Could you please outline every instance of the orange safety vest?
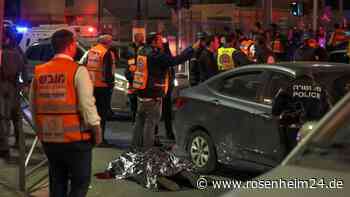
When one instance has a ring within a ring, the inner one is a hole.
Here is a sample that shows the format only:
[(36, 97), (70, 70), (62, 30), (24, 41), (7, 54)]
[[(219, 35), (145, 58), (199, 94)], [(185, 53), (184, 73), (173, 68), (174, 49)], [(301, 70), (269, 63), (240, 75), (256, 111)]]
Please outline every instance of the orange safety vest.
[[(108, 50), (106, 47), (101, 44), (97, 44), (96, 46), (92, 47), (89, 51), (87, 61), (87, 68), (89, 72), (90, 76), (91, 79), (95, 87), (108, 87), (108, 84), (106, 83), (105, 74), (104, 76), (105, 71), (104, 62), (103, 64), (103, 59)], [(115, 63), (115, 55), (111, 52), (113, 61), (111, 62)], [(115, 67), (113, 63), (113, 69)]]
[[(144, 90), (147, 88), (148, 78), (149, 77), (148, 66), (147, 56), (143, 55), (139, 55), (137, 56), (136, 69), (134, 73), (133, 88), (137, 90)], [(161, 84), (152, 84), (155, 86), (162, 87), (164, 93), (165, 95), (168, 91), (169, 87), (169, 72), (167, 72), (165, 78), (164, 82)]]
[[(128, 60), (128, 62), (129, 68), (128, 68), (132, 75), (134, 76), (134, 74), (137, 68), (136, 65), (135, 58), (132, 58)], [(135, 88), (133, 87), (132, 83), (129, 83), (128, 88), (128, 94), (133, 94), (135, 92)]]
[(41, 65), (35, 67), (35, 81), (34, 85), (35, 95), (34, 103), (35, 109), (35, 118), (37, 134), (39, 139), (44, 142), (55, 143), (67, 143), (90, 140), (91, 136), (87, 129), (83, 129), (81, 118), (78, 108), (78, 99), (76, 94), (76, 90), (74, 86), (74, 79), (78, 66), (75, 62), (62, 58), (55, 58), (45, 64)]
[(277, 39), (271, 42), (272, 44), (272, 49), (273, 53), (282, 53), (284, 52), (284, 48), (280, 39)]

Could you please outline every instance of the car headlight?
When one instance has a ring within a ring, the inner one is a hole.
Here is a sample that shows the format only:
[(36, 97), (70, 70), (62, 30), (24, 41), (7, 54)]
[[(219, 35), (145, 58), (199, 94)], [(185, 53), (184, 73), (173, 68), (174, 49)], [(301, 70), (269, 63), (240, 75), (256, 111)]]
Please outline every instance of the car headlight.
[(174, 79), (174, 85), (176, 88), (179, 84), (177, 79)]

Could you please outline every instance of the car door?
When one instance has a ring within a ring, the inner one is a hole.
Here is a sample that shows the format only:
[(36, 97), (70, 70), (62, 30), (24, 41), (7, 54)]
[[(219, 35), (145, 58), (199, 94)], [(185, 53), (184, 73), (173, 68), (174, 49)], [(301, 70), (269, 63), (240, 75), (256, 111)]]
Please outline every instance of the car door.
[[(254, 140), (253, 133), (253, 127), (255, 123), (253, 122), (255, 110), (257, 103), (257, 95), (264, 83), (265, 77), (264, 72), (260, 71), (252, 71), (248, 72), (243, 72), (226, 77), (223, 78), (220, 84), (217, 88), (216, 100), (212, 101), (216, 104), (214, 106), (217, 110), (211, 110), (219, 113), (211, 115), (214, 117), (216, 129), (221, 130), (217, 132), (223, 133), (226, 136), (216, 136), (223, 138), (222, 139), (228, 143), (221, 145), (232, 149), (228, 150), (234, 158), (235, 157), (246, 160), (250, 159), (254, 151), (253, 140)], [(222, 148), (225, 153), (225, 147), (222, 147)]]
[(274, 166), (278, 164), (281, 160), (285, 154), (285, 152), (279, 132), (278, 127), (278, 122), (276, 118), (273, 118), (271, 111), (274, 98), (278, 91), (283, 87), (287, 87), (293, 78), (292, 76), (282, 72), (274, 72), (269, 72), (268, 82), (261, 95), (259, 99), (260, 105), (256, 105), (255, 118), (254, 122), (253, 135), (255, 139), (255, 146), (256, 152), (255, 158), (260, 162), (265, 164)]

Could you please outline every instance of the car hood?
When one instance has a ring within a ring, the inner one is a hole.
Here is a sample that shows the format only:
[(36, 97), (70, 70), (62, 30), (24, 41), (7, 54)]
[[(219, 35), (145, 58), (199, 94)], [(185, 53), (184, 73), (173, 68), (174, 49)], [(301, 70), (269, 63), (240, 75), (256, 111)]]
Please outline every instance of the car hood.
[[(308, 180), (309, 185), (313, 184), (315, 188), (307, 189), (298, 189), (294, 187), (296, 189), (241, 189), (232, 191), (225, 194), (221, 197), (297, 197), (329, 197), (332, 191), (331, 197), (342, 197), (349, 196), (350, 189), (347, 185), (350, 180), (350, 174), (346, 172), (340, 172), (329, 170), (324, 170), (287, 165), (288, 166), (280, 166), (269, 172), (255, 179), (255, 181), (281, 181), (288, 181), (294, 184), (298, 183), (299, 181)], [(325, 184), (329, 182), (326, 180), (335, 180), (343, 182), (343, 189), (330, 189), (322, 188), (321, 183), (323, 178)], [(299, 187), (302, 187), (301, 183)]]

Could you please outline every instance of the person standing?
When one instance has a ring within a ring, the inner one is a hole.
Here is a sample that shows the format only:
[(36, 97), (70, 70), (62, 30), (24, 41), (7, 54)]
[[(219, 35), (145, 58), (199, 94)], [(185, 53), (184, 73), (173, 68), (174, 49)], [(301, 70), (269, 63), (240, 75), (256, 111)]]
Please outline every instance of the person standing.
[(194, 55), (193, 56), (190, 61), (189, 70), (189, 80), (190, 86), (195, 86), (199, 84), (200, 82), (200, 71), (199, 58), (201, 54), (201, 53), (205, 47), (204, 41), (205, 43), (205, 38), (208, 36), (206, 32), (198, 32), (196, 35), (196, 41), (200, 41), (200, 46), (198, 50), (196, 50)]
[(217, 36), (212, 35), (205, 37), (205, 47), (202, 51), (200, 55), (198, 60), (199, 64), (199, 77), (200, 75), (199, 79), (200, 83), (201, 83), (214, 76), (218, 74), (218, 70), (217, 59), (216, 60), (217, 55), (217, 51), (220, 46), (219, 40)]
[(298, 131), (305, 122), (310, 121), (316, 121), (322, 118), (323, 115), (330, 109), (331, 103), (329, 100), (328, 95), (326, 89), (316, 82), (312, 73), (311, 70), (307, 70), (299, 76), (297, 76), (295, 80), (293, 80), (289, 86), (281, 88), (275, 96), (274, 101), (272, 107), (272, 115), (278, 118), (279, 124), (280, 132), (282, 139), (285, 143), (287, 154), (296, 146), (297, 142)]
[(88, 53), (86, 66), (90, 74), (90, 77), (93, 82), (94, 86), (94, 95), (96, 99), (96, 104), (99, 116), (101, 117), (101, 126), (102, 130), (103, 144), (107, 144), (105, 137), (105, 132), (106, 122), (109, 117), (110, 113), (111, 103), (111, 92), (114, 86), (114, 74), (115, 66), (116, 59), (115, 54), (111, 48), (112, 42), (112, 36), (105, 34), (98, 37), (98, 44), (90, 49)]
[(137, 106), (137, 96), (135, 92), (135, 90), (132, 83), (134, 78), (134, 73), (136, 70), (136, 61), (137, 53), (140, 48), (144, 47), (144, 35), (141, 33), (136, 33), (134, 39), (136, 41), (129, 46), (128, 63), (128, 68), (126, 69), (124, 74), (129, 83), (128, 88), (128, 96), (129, 106), (131, 113), (132, 118), (132, 122), (135, 123), (136, 118)]
[(15, 38), (15, 32), (9, 28), (5, 28), (3, 36), (3, 46), (2, 61), (0, 67), (0, 157), (1, 157), (9, 161), (10, 157), (10, 148), (9, 141), (11, 120), (13, 123), (16, 140), (15, 144), (19, 143), (18, 142), (18, 137), (20, 129), (22, 118), (20, 110), (20, 106), (19, 91), (20, 88), (19, 79), (21, 75), (25, 79), (26, 74), (25, 69), (25, 62), (21, 53), (17, 49)]
[[(50, 197), (85, 197), (90, 183), (92, 155), (92, 147), (101, 143), (102, 139), (100, 124), (100, 118), (97, 112), (93, 95), (93, 86), (86, 68), (82, 66), (78, 66), (73, 59), (76, 53), (77, 46), (73, 33), (67, 30), (59, 30), (52, 35), (52, 44), (55, 55), (49, 62), (35, 67), (35, 74), (32, 82), (30, 94), (30, 105), (35, 123), (37, 136), (42, 143), (49, 163), (49, 183)], [(70, 191), (68, 191), (68, 184), (70, 184)]]
[(168, 90), (169, 68), (179, 64), (191, 58), (195, 49), (199, 48), (199, 42), (195, 43), (193, 47), (189, 47), (178, 56), (172, 57), (168, 54), (164, 52), (163, 47), (164, 47), (162, 35), (156, 32), (152, 32), (147, 35), (146, 46), (138, 51), (137, 60), (137, 66), (134, 77), (133, 86), (137, 90), (138, 102), (139, 100), (136, 121), (133, 131), (132, 146), (138, 148), (149, 149), (155, 145), (155, 130), (160, 121), (161, 115), (162, 101)]
[(218, 59), (217, 57), (218, 71), (220, 72), (227, 71), (227, 70), (242, 66), (247, 65), (252, 63), (244, 53), (234, 47), (235, 45), (235, 35), (231, 35), (226, 37), (226, 44), (225, 46), (218, 49)]

